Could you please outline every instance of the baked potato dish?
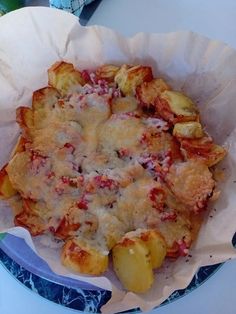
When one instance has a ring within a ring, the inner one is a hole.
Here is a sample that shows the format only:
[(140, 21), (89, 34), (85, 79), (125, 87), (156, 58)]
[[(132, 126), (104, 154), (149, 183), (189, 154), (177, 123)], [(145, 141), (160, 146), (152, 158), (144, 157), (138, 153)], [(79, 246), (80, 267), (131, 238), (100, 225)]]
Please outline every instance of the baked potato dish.
[(174, 91), (163, 78), (155, 77), (150, 66), (142, 65), (120, 65), (106, 64), (92, 70), (78, 69), (72, 64), (59, 60), (48, 69), (48, 85), (32, 93), (32, 107), (19, 107), (16, 111), (16, 122), (20, 125), (21, 133), (8, 162), (0, 171), (0, 197), (8, 201), (13, 209), (15, 225), (26, 228), (33, 236), (45, 234), (55, 238), (61, 245), (61, 262), (72, 271), (89, 275), (101, 275), (107, 270), (110, 257), (115, 272), (125, 289), (138, 293), (144, 293), (152, 286), (154, 279), (154, 271), (162, 266), (165, 260), (169, 258), (175, 259), (186, 255), (196, 237), (202, 221), (202, 214), (206, 209), (217, 186), (211, 169), (226, 156), (226, 150), (215, 143), (205, 131), (201, 123), (199, 110), (191, 99), (178, 91)]

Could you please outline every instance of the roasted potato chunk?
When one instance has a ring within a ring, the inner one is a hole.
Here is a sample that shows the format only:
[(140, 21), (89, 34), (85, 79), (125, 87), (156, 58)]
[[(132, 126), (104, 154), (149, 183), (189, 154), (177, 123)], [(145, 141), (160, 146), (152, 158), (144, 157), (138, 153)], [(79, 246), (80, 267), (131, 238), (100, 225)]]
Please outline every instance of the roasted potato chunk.
[(48, 73), (48, 84), (53, 87), (55, 88), (64, 96), (70, 92), (72, 92), (78, 88), (78, 86), (86, 84), (85, 83), (80, 72), (74, 68), (73, 64), (60, 61), (62, 62), (57, 62), (49, 68)]
[(175, 137), (186, 138), (200, 138), (204, 136), (204, 133), (202, 127), (200, 123), (195, 121), (190, 121), (192, 122), (187, 122), (177, 123), (174, 125), (173, 134)]
[(125, 288), (130, 291), (137, 293), (143, 293), (147, 291), (151, 286), (154, 280), (152, 268), (152, 264), (149, 250), (145, 244), (141, 239), (136, 238), (130, 239), (125, 237), (112, 248), (113, 265), (114, 269), (117, 276)]
[(193, 211), (197, 212), (205, 208), (208, 200), (212, 193), (215, 185), (215, 182), (212, 177), (212, 173), (209, 171), (208, 167), (201, 162), (196, 160), (191, 160), (184, 162), (171, 165), (169, 172), (166, 177), (166, 180), (170, 188), (176, 197), (178, 199), (182, 202), (190, 207)]
[(17, 192), (13, 187), (10, 181), (8, 174), (6, 170), (7, 165), (5, 165), (0, 171), (0, 198), (5, 199), (14, 196)]
[(225, 149), (219, 145), (215, 144), (213, 144), (211, 148), (211, 150), (207, 159), (205, 159), (206, 163), (207, 166), (210, 167), (214, 166), (222, 160), (223, 160), (227, 153), (226, 149)]
[(79, 114), (78, 117), (78, 121), (82, 127), (90, 129), (95, 127), (95, 125), (98, 125), (105, 122), (109, 117), (111, 113), (110, 104), (110, 99), (109, 97), (105, 97), (95, 94), (89, 94), (84, 96), (82, 104), (80, 110), (78, 110)]
[(201, 161), (209, 167), (211, 167), (215, 165), (222, 160), (225, 156), (227, 152), (224, 148), (218, 145), (213, 143), (212, 139), (206, 136), (205, 137), (198, 139), (179, 139), (179, 140), (181, 144), (181, 150), (186, 159), (192, 159)]
[(101, 66), (96, 70), (96, 75), (98, 79), (103, 79), (109, 82), (109, 83), (114, 82), (115, 75), (116, 75), (119, 69), (119, 67), (114, 65), (106, 64)]
[(132, 96), (125, 96), (127, 97), (115, 98), (113, 99), (112, 104), (112, 113), (118, 113), (131, 112), (136, 110), (138, 106), (137, 100)]
[(163, 79), (157, 78), (149, 82), (145, 82), (136, 88), (136, 95), (141, 103), (141, 107), (147, 109), (154, 105), (156, 97), (161, 95), (164, 91), (172, 89), (168, 86), (168, 85)]
[(166, 120), (174, 124), (178, 122), (181, 122), (194, 121), (198, 120), (198, 111), (192, 100), (183, 94), (179, 92), (166, 90), (161, 95), (156, 98), (155, 102), (155, 106), (158, 114)]
[(46, 225), (44, 221), (40, 216), (38, 212), (38, 204), (28, 199), (22, 199), (22, 211), (15, 216), (14, 222), (16, 226), (20, 226), (25, 228), (29, 231), (32, 236), (36, 236), (42, 234), (46, 229)]
[(16, 111), (16, 120), (20, 127), (24, 129), (28, 129), (33, 128), (34, 125), (33, 112), (31, 108), (20, 106), (22, 107), (18, 107)]
[(116, 75), (114, 80), (118, 85), (118, 86), (124, 95), (134, 95), (136, 91), (136, 87), (145, 82), (151, 81), (153, 78), (152, 70), (151, 67), (145, 66), (141, 66), (141, 65), (130, 67), (126, 65), (123, 65), (119, 70)]
[(34, 111), (42, 109), (52, 109), (53, 106), (57, 101), (60, 97), (60, 94), (55, 88), (51, 87), (46, 87), (36, 91), (33, 93), (32, 102), (32, 108)]
[(29, 166), (31, 162), (30, 158), (30, 153), (25, 151), (23, 151), (23, 152), (15, 154), (15, 155), (9, 162), (6, 167), (7, 172), (12, 185), (18, 192), (26, 197), (26, 198), (30, 196), (31, 186), (32, 185), (31, 181), (27, 181), (27, 177), (29, 169)]
[(148, 230), (140, 233), (140, 238), (145, 244), (150, 252), (152, 267), (153, 268), (159, 268), (162, 264), (164, 260), (166, 255), (167, 247), (166, 242), (162, 235), (155, 230)]
[(103, 273), (107, 269), (108, 265), (108, 255), (107, 255), (100, 251), (95, 247), (90, 244), (86, 241), (78, 238), (74, 238), (67, 241), (62, 250), (61, 258), (63, 265), (71, 269), (76, 272), (84, 274), (95, 275), (99, 275)]
[(48, 124), (48, 119), (52, 114), (53, 106), (57, 103), (60, 98), (60, 94), (55, 88), (51, 87), (45, 87), (34, 92), (33, 95), (32, 102), (32, 106), (34, 117), (34, 124), (36, 129), (38, 129), (44, 127)]

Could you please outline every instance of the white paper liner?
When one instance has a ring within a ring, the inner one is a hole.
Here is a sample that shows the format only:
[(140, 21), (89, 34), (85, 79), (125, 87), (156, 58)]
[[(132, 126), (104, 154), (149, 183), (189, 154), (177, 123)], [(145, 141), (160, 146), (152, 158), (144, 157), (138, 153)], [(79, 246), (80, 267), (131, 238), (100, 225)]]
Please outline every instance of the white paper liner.
[(138, 307), (144, 311), (148, 311), (162, 302), (175, 290), (185, 288), (190, 282), (194, 274), (200, 266), (215, 264), (236, 257), (236, 252), (231, 243), (232, 238), (236, 230), (236, 182), (236, 149), (236, 51), (222, 43), (214, 41), (190, 32), (181, 32), (165, 34), (147, 34), (141, 33), (128, 39), (109, 29), (102, 27), (81, 27), (76, 17), (65, 12), (47, 8), (25, 8), (6, 15), (0, 19), (0, 144), (1, 151), (0, 162), (1, 166), (8, 161), (9, 154), (16, 141), (19, 129), (15, 122), (15, 108), (21, 105), (30, 105), (32, 92), (47, 85), (47, 70), (55, 61), (64, 60), (72, 63), (80, 69), (93, 68), (105, 63), (124, 64), (144, 64), (152, 66), (155, 76), (162, 77), (176, 89), (184, 91), (188, 95), (198, 104), (204, 124), (217, 143), (221, 144), (228, 148), (228, 156), (219, 167), (225, 169), (226, 179), (221, 185), (222, 193), (202, 227), (198, 239), (191, 251), (192, 258), (187, 263), (185, 258), (181, 258), (177, 261), (164, 266), (156, 275), (157, 279), (149, 292), (138, 295), (123, 291), (120, 284), (111, 270), (102, 277), (92, 277), (80, 276), (71, 273), (61, 265), (59, 257), (59, 249), (45, 246), (42, 238), (32, 239), (29, 233), (22, 228), (13, 226), (11, 212), (4, 202), (0, 203), (1, 216), (0, 223), (0, 232), (6, 231), (25, 239), (28, 245), (47, 262), (53, 271), (59, 274), (79, 279), (109, 290), (113, 287), (112, 299), (102, 308), (104, 313), (112, 313)]

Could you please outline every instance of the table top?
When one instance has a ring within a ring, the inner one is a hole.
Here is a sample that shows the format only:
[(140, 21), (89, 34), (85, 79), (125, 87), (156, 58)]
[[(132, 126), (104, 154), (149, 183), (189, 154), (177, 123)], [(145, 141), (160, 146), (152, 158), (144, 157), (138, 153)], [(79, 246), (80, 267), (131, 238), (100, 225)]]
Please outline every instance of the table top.
[[(174, 302), (159, 308), (149, 313), (150, 314), (169, 314), (173, 313), (178, 314), (223, 314), (235, 314), (236, 300), (235, 301), (236, 281), (231, 279), (236, 277), (236, 261), (229, 261), (220, 270), (201, 286), (186, 296)], [(4, 268), (0, 266), (0, 313), (5, 314), (33, 314), (31, 313), (38, 314), (76, 314), (78, 312), (53, 303), (39, 296), (19, 283)]]
[(156, 32), (163, 33), (184, 30), (193, 31), (214, 39), (220, 40), (236, 48), (236, 25), (235, 21), (236, 11), (236, 1), (232, 0), (190, 0), (112, 0), (102, 0), (98, 8), (94, 13), (87, 25), (98, 24), (112, 28), (127, 36), (131, 36), (138, 32)]
[[(236, 49), (236, 0), (210, 0), (206, 1), (200, 0), (115, 0), (103, 0), (100, 4), (90, 19), (87, 25), (92, 25), (97, 24), (107, 26), (112, 28), (127, 36), (131, 36), (140, 31), (149, 32), (168, 32), (182, 30), (189, 30), (197, 32), (213, 39), (217, 39), (225, 42)], [(236, 302), (235, 294), (236, 288), (236, 268), (236, 260), (225, 263), (208, 281), (188, 295), (168, 305), (159, 308), (151, 312), (153, 314), (185, 314), (189, 313), (194, 314), (235, 314)], [(5, 314), (12, 314), (17, 312), (19, 314), (55, 314), (71, 314), (77, 312), (52, 303), (32, 292), (19, 283), (0, 265), (0, 313)], [(45, 5), (45, 0), (37, 0), (37, 4)]]

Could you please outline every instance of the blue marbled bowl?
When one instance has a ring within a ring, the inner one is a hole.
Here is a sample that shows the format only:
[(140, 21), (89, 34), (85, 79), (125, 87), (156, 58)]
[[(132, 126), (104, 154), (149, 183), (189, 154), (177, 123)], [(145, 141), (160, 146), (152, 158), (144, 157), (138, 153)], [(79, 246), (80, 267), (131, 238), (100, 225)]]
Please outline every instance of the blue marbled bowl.
[[(17, 237), (7, 234), (0, 242), (0, 261), (15, 278), (27, 287), (37, 293), (41, 296), (49, 300), (67, 307), (81, 311), (95, 313), (100, 313), (100, 308), (110, 299), (111, 295), (110, 291), (103, 290), (83, 282), (54, 274), (49, 268), (47, 264), (41, 259), (27, 246), (23, 240)], [(167, 304), (187, 294), (202, 284), (213, 274), (217, 271), (221, 264), (217, 264), (200, 268), (187, 288), (176, 291), (166, 300), (161, 304), (163, 305)], [(233, 240), (233, 244), (236, 245), (236, 234)], [(138, 308), (129, 312), (139, 312)]]

